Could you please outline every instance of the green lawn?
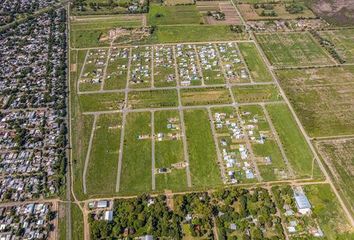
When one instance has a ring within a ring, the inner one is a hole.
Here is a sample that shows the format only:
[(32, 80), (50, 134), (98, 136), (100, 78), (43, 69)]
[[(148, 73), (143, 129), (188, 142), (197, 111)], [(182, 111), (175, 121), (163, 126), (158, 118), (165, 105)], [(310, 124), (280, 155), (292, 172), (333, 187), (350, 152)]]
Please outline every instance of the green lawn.
[(352, 107), (354, 99), (354, 66), (344, 66), (342, 67), (322, 68), (291, 70), (278, 70), (276, 73), (283, 89), (306, 130), (309, 135), (313, 137), (322, 136), (327, 136), (346, 135), (354, 133), (354, 112)]
[(282, 99), (279, 93), (276, 85), (272, 84), (266, 84), (264, 85), (235, 86), (231, 88), (234, 94), (235, 98), (236, 101), (240, 103), (264, 102), (273, 101), (278, 101)]
[[(155, 136), (160, 133), (165, 134), (162, 141), (155, 140), (155, 168), (171, 168), (171, 172), (164, 174), (155, 174), (156, 182), (156, 186), (157, 190), (161, 190), (168, 189), (178, 191), (186, 190), (187, 184), (186, 172), (185, 168), (180, 169), (172, 167), (172, 164), (182, 162), (184, 162), (183, 143), (181, 138), (180, 121), (178, 111), (159, 111), (155, 113), (154, 117), (155, 123)], [(177, 126), (175, 130), (169, 129), (168, 130), (167, 125), (173, 121), (173, 124)], [(178, 134), (179, 136), (177, 140), (172, 140), (170, 137), (171, 134)]]
[(191, 24), (198, 24), (204, 21), (203, 20), (195, 5), (187, 5), (167, 6), (161, 5), (152, 3), (154, 4), (150, 4), (148, 16), (148, 25), (158, 25)]
[(272, 77), (268, 70), (266, 65), (260, 55), (254, 43), (239, 43), (238, 45), (240, 50), (251, 74), (252, 78), (255, 82), (269, 82), (273, 81)]
[(213, 186), (218, 185), (222, 183), (220, 174), (220, 170), (217, 163), (217, 157), (215, 148), (215, 144), (212, 136), (210, 123), (209, 121), (207, 112), (204, 110), (188, 110), (184, 111), (184, 115), (186, 127), (186, 134), (188, 145), (189, 158), (192, 184), (195, 187), (202, 187)]
[(115, 186), (117, 174), (120, 133), (121, 125), (121, 114), (104, 114), (99, 116), (96, 124), (96, 128), (94, 135), (86, 179), (87, 185), (87, 191), (90, 197), (97, 195), (108, 194), (113, 194), (115, 191)]
[(128, 94), (128, 104), (131, 108), (135, 109), (144, 108), (154, 108), (169, 107), (173, 107), (178, 105), (177, 91), (175, 90), (150, 90), (148, 91), (133, 91)]
[(268, 112), (282, 144), (285, 152), (290, 163), (291, 164), (295, 174), (298, 177), (311, 177), (312, 169), (313, 155), (311, 151), (291, 114), (290, 110), (288, 109), (287, 105), (283, 104), (276, 104), (272, 105), (265, 105)]
[(221, 87), (216, 87), (212, 88), (203, 88), (185, 89), (181, 89), (180, 94), (181, 92), (182, 104), (185, 106), (197, 105), (201, 105), (220, 104), (231, 103), (232, 101), (229, 91), (225, 88)]
[(303, 187), (309, 200), (313, 208), (313, 213), (317, 218), (319, 224), (325, 235), (326, 239), (333, 240), (338, 239), (345, 240), (354, 239), (354, 233), (350, 225), (347, 220), (346, 216), (339, 203), (335, 195), (332, 191), (329, 185), (309, 185)]
[(272, 64), (278, 67), (290, 67), (327, 64), (332, 64), (334, 63), (325, 51), (311, 36), (309, 32), (297, 32), (295, 33), (272, 33), (258, 34), (256, 35), (257, 39), (262, 47), (267, 57)]
[[(125, 128), (125, 135), (123, 153), (122, 169), (120, 177), (120, 192), (126, 194), (136, 194), (149, 191), (151, 190), (152, 172), (151, 166), (152, 162), (151, 157), (151, 117), (150, 112), (144, 112), (140, 113), (129, 113), (127, 116), (127, 120)], [(138, 139), (139, 136), (146, 136), (146, 139)]]
[(78, 206), (78, 205), (75, 204), (73, 202), (71, 205), (71, 214), (72, 232), (72, 239), (75, 240), (80, 240), (84, 239), (84, 227), (83, 216), (82, 212)]
[(107, 111), (110, 110), (117, 110), (121, 109), (121, 105), (124, 100), (124, 93), (95, 93), (93, 94), (80, 94), (79, 97), (80, 108), (82, 112)]

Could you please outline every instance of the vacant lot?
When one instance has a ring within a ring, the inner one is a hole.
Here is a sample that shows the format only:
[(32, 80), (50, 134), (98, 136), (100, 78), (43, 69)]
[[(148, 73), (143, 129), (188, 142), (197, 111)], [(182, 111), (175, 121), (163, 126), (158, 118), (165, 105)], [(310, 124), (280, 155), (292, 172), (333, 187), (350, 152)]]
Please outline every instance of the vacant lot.
[(234, 94), (236, 101), (240, 103), (251, 102), (262, 102), (273, 101), (277, 101), (282, 99), (279, 93), (276, 85), (272, 84), (267, 84), (265, 85), (258, 85), (240, 86), (236, 86), (232, 87), (232, 90)]
[(221, 88), (210, 88), (188, 89), (182, 89), (181, 92), (182, 104), (186, 106), (195, 105), (203, 105), (218, 104), (231, 103), (231, 99), (229, 91), (225, 88), (219, 87)]
[(282, 70), (276, 71), (282, 86), (288, 96), (303, 125), (311, 136), (324, 136), (354, 134), (354, 110), (353, 106), (354, 96), (354, 66), (344, 66), (346, 67), (325, 68), (298, 70)]
[(261, 34), (257, 34), (256, 36), (262, 47), (267, 57), (274, 66), (281, 67), (289, 67), (330, 64), (333, 64), (334, 62), (328, 55), (311, 36), (308, 32), (299, 32), (295, 33), (281, 33)]
[(266, 108), (269, 113), (272, 122), (283, 146), (284, 150), (296, 176), (299, 177), (311, 177), (312, 173), (312, 169), (313, 155), (304, 137), (300, 131), (288, 107), (284, 104), (275, 104), (273, 105), (266, 105)]
[(71, 47), (77, 47), (75, 48), (85, 47), (109, 46), (109, 41), (100, 41), (100, 38), (108, 35), (109, 30), (119, 27), (137, 27), (142, 26), (142, 21), (143, 15), (99, 15), (97, 16), (71, 17), (70, 22), (70, 39)]
[(152, 172), (151, 167), (152, 163), (151, 154), (151, 116), (150, 112), (144, 112), (142, 113), (129, 113), (127, 116), (123, 153), (122, 171), (120, 177), (120, 192), (127, 194), (134, 194), (151, 191), (151, 186)]
[[(215, 25), (236, 25), (241, 24), (241, 21), (239, 16), (236, 10), (232, 4), (228, 1), (197, 1), (196, 4), (198, 11), (202, 14), (203, 14), (204, 21), (206, 24)], [(219, 11), (225, 14), (225, 19), (223, 20), (217, 20), (212, 16), (208, 16), (209, 11), (213, 13)]]
[[(286, 19), (309, 18), (314, 18), (316, 17), (312, 11), (303, 4), (299, 3), (296, 3), (303, 7), (303, 11), (298, 13), (292, 13), (294, 14), (289, 13), (286, 9), (287, 4), (281, 3), (279, 3), (275, 4), (264, 4), (267, 6), (264, 8), (262, 8), (260, 3), (257, 8), (254, 4), (242, 4), (238, 5), (241, 14), (247, 21), (252, 20), (257, 20), (278, 19)], [(269, 14), (269, 13), (274, 12), (273, 16)], [(259, 3), (260, 2), (258, 0), (257, 3)], [(267, 15), (268, 12), (269, 15)]]
[(189, 110), (184, 112), (185, 121), (186, 127), (186, 134), (188, 145), (189, 157), (191, 174), (192, 184), (195, 187), (204, 187), (216, 185), (221, 184), (221, 179), (220, 172), (219, 168), (217, 164), (217, 158), (214, 141), (212, 136), (210, 123), (209, 121), (207, 112), (204, 110)]
[(354, 182), (354, 139), (340, 139), (338, 140), (334, 140), (322, 141), (316, 142), (316, 146), (329, 169), (330, 169), (331, 173), (336, 184), (339, 188), (345, 197), (350, 207), (352, 213), (354, 213), (354, 187), (352, 183)]
[(322, 184), (323, 185), (311, 185), (303, 187), (310, 202), (313, 208), (312, 210), (317, 219), (319, 224), (327, 239), (331, 239), (333, 240), (338, 239), (349, 240), (354, 238), (354, 234), (352, 228), (348, 222), (346, 216), (341, 207), (337, 199), (330, 186)]
[(342, 30), (338, 30), (324, 31), (318, 32), (322, 37), (328, 40), (335, 45), (335, 48), (339, 55), (348, 63), (353, 63), (354, 61), (354, 29), (340, 29)]
[(158, 4), (150, 4), (149, 12), (148, 17), (148, 21), (149, 25), (172, 25), (177, 24), (175, 25), (182, 24), (199, 24), (203, 21), (195, 5), (184, 5), (170, 6), (166, 6)]
[(99, 116), (96, 124), (89, 162), (86, 183), (87, 181), (87, 191), (90, 196), (106, 194), (113, 194), (115, 191), (115, 186), (117, 174), (118, 161), (119, 143), (121, 128), (121, 114), (104, 114)]
[(177, 94), (176, 90), (150, 90), (148, 91), (134, 91), (129, 93), (128, 96), (128, 104), (131, 108), (135, 109), (140, 108), (154, 108), (169, 107), (173, 107), (178, 105), (178, 101)]
[(238, 45), (245, 62), (252, 77), (255, 82), (269, 82), (273, 81), (271, 75), (268, 70), (266, 65), (260, 55), (254, 43), (239, 43)]
[(89, 112), (102, 111), (117, 110), (121, 109), (123, 101), (124, 101), (124, 93), (94, 93), (92, 94), (80, 94), (79, 96), (79, 100), (80, 108), (82, 112)]

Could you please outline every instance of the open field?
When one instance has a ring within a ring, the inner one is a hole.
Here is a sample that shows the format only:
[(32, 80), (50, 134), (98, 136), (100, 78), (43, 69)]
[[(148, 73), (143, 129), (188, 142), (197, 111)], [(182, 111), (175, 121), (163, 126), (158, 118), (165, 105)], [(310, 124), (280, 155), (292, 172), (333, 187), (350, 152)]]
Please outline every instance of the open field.
[[(155, 166), (156, 190), (164, 190), (166, 189), (174, 191), (179, 191), (186, 190), (187, 184), (185, 161), (183, 153), (183, 143), (181, 139), (181, 134), (180, 121), (178, 111), (157, 111), (154, 115), (155, 125)], [(158, 173), (160, 169), (161, 173)]]
[(290, 101), (309, 135), (314, 137), (321, 136), (344, 135), (354, 133), (354, 111), (353, 107), (354, 95), (354, 66), (342, 66), (344, 67), (319, 68), (300, 70), (280, 70), (276, 72), (280, 81), (282, 87), (285, 91)]
[(148, 25), (172, 25), (177, 24), (175, 25), (186, 24), (196, 24), (203, 23), (203, 20), (197, 9), (195, 5), (188, 5), (166, 6), (152, 3), (149, 8), (148, 19)]
[(117, 110), (121, 109), (124, 99), (124, 93), (95, 93), (91, 94), (80, 94), (79, 97), (79, 102), (81, 111), (84, 112), (107, 111), (110, 110)]
[(354, 238), (354, 234), (353, 229), (348, 222), (342, 209), (338, 202), (336, 197), (329, 185), (311, 185), (303, 187), (313, 207), (313, 214), (315, 214), (319, 224), (325, 235), (327, 239), (333, 240), (338, 239), (349, 240)]
[(153, 108), (170, 107), (174, 107), (178, 105), (177, 92), (176, 90), (150, 90), (148, 91), (135, 91), (129, 92), (128, 97), (128, 106), (134, 109), (143, 108)]
[(354, 29), (339, 29), (341, 30), (321, 31), (317, 32), (324, 38), (328, 40), (332, 43), (334, 44), (336, 50), (341, 57), (348, 63), (354, 63)]
[(83, 216), (82, 212), (78, 206), (77, 204), (71, 203), (71, 219), (72, 226), (71, 226), (73, 230), (75, 229), (75, 231), (73, 231), (75, 234), (72, 234), (72, 239), (75, 240), (80, 240), (84, 239), (84, 223)]
[[(314, 18), (316, 17), (313, 12), (302, 3), (297, 1), (297, 4), (303, 6), (303, 11), (296, 13), (291, 13), (286, 10), (286, 6), (291, 4), (278, 3), (274, 4), (268, 3), (270, 4), (265, 4), (263, 8), (261, 4), (258, 4), (256, 8), (254, 4), (239, 4), (238, 7), (242, 16), (243, 16), (245, 20), (249, 21), (250, 20), (257, 20), (280, 19), (286, 19), (309, 18)], [(256, 3), (260, 3), (262, 1), (256, 1)]]
[(217, 157), (207, 112), (204, 110), (189, 110), (184, 112), (185, 121), (186, 127), (186, 134), (188, 145), (190, 167), (192, 183), (192, 186), (197, 187), (202, 187), (213, 186), (221, 184), (220, 171), (217, 162)]
[(335, 183), (345, 197), (347, 202), (353, 215), (354, 211), (354, 187), (352, 183), (354, 182), (354, 176), (353, 172), (354, 166), (354, 139), (339, 139), (335, 140), (320, 141), (316, 142), (316, 146), (321, 156), (324, 160), (334, 179)]
[(115, 185), (117, 174), (118, 161), (119, 143), (121, 128), (121, 114), (104, 114), (98, 116), (98, 119), (95, 128), (94, 136), (91, 150), (86, 179), (87, 185), (87, 192), (90, 196), (108, 194), (113, 194), (115, 191)]
[(272, 64), (277, 67), (298, 67), (311, 65), (332, 64), (335, 62), (329, 56), (312, 37), (308, 32), (298, 32), (294, 33), (282, 33), (260, 34), (256, 35), (257, 39), (262, 47), (267, 57)]
[(250, 43), (239, 43), (238, 45), (245, 62), (252, 77), (253, 81), (258, 82), (269, 82), (273, 81), (272, 77), (268, 70), (255, 45), (256, 44)]
[(250, 102), (262, 102), (273, 101), (277, 101), (282, 99), (280, 95), (276, 86), (276, 85), (271, 84), (268, 84), (264, 85), (258, 85), (240, 86), (236, 86), (232, 87), (232, 90), (234, 94), (236, 101), (241, 103)]
[(138, 27), (142, 26), (143, 15), (101, 15), (97, 16), (93, 16), (71, 17), (70, 22), (70, 42), (71, 47), (85, 47), (104, 46), (108, 46), (110, 42), (100, 40), (100, 38), (108, 35), (109, 30), (120, 27)]
[(272, 122), (283, 146), (284, 150), (296, 176), (299, 177), (311, 177), (312, 175), (313, 155), (309, 147), (306, 142), (304, 137), (301, 133), (288, 107), (284, 104), (276, 104), (272, 105), (266, 105), (266, 108), (269, 113)]
[(152, 175), (151, 144), (151, 116), (150, 112), (145, 112), (141, 113), (128, 113), (127, 118), (123, 150), (122, 170), (120, 176), (120, 193), (129, 194), (133, 194), (147, 192), (151, 190), (152, 180)]
[(182, 103), (184, 106), (199, 105), (221, 104), (227, 103), (231, 103), (231, 99), (229, 91), (225, 88), (219, 87), (215, 87), (213, 88), (182, 89), (181, 92)]

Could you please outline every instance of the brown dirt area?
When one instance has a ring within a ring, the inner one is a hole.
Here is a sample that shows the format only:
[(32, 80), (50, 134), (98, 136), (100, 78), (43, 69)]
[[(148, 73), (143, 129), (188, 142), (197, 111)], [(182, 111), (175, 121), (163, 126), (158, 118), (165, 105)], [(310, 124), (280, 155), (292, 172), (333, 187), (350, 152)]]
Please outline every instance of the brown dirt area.
[[(241, 20), (231, 2), (225, 1), (200, 1), (202, 2), (197, 2), (197, 8), (200, 13), (204, 15), (204, 19), (206, 24), (213, 25), (237, 25), (241, 24)], [(225, 15), (225, 20), (221, 21), (217, 20), (210, 16), (206, 16), (206, 15), (208, 11), (220, 11), (224, 13)]]
[(72, 72), (76, 72), (77, 70), (77, 64), (70, 64), (70, 71)]

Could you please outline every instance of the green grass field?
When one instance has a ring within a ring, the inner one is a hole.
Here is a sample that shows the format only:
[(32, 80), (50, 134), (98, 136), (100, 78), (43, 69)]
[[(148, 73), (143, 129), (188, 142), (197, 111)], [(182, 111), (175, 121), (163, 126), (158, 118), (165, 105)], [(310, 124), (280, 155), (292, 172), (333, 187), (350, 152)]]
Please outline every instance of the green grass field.
[(120, 89), (124, 89), (126, 87), (127, 83), (128, 64), (129, 48), (121, 48), (117, 49), (111, 49), (111, 53), (110, 54), (106, 71), (106, 78), (104, 81), (104, 87), (103, 85), (104, 90)]
[(195, 5), (184, 5), (170, 6), (166, 6), (158, 4), (150, 4), (148, 16), (148, 25), (163, 25), (196, 24), (203, 22), (203, 21)]
[(343, 139), (341, 140), (332, 140), (316, 142), (316, 146), (321, 156), (324, 160), (329, 169), (335, 184), (345, 198), (344, 199), (348, 204), (349, 208), (353, 215), (354, 211), (354, 188), (353, 184), (354, 178), (353, 174), (351, 172), (354, 166), (354, 160), (353, 156), (354, 152), (354, 139)]
[(336, 50), (343, 59), (348, 63), (354, 63), (354, 30), (352, 29), (339, 29), (341, 30), (321, 31), (318, 32), (320, 35), (334, 44)]
[(240, 86), (236, 86), (232, 87), (232, 90), (234, 94), (236, 101), (242, 103), (259, 102), (278, 101), (282, 99), (282, 98), (279, 93), (276, 85), (271, 84), (268, 84), (264, 85), (258, 85)]
[(273, 81), (272, 77), (268, 70), (266, 65), (260, 55), (254, 43), (238, 43), (239, 48), (247, 66), (248, 66), (248, 70), (250, 71), (252, 78), (255, 82), (269, 82)]
[(115, 191), (115, 186), (117, 174), (118, 162), (119, 143), (121, 127), (121, 114), (104, 114), (99, 116), (96, 123), (91, 153), (89, 161), (88, 170), (86, 178), (87, 186), (87, 193), (91, 196), (107, 194), (113, 194)]
[(346, 218), (346, 216), (339, 203), (335, 195), (332, 191), (329, 185), (310, 185), (308, 186), (304, 186), (304, 189), (308, 198), (312, 205), (313, 209), (313, 213), (317, 218), (320, 226), (324, 233), (326, 239), (334, 240), (337, 239), (348, 240), (354, 238), (354, 233), (351, 227)]
[(128, 97), (128, 104), (131, 108), (135, 109), (142, 108), (153, 108), (170, 107), (174, 107), (178, 105), (177, 91), (175, 90), (151, 90), (147, 91), (135, 91), (129, 92)]
[(193, 187), (202, 187), (213, 186), (218, 185), (222, 183), (221, 179), (220, 172), (217, 162), (217, 157), (214, 142), (211, 131), (211, 127), (209, 121), (207, 112), (204, 110), (187, 110), (189, 111), (184, 111), (184, 115), (186, 128), (186, 134), (188, 145), (190, 167), (192, 183)]
[(306, 142), (304, 137), (301, 133), (288, 107), (284, 104), (275, 104), (271, 105), (265, 105), (268, 112), (282, 144), (286, 155), (297, 177), (311, 177), (312, 171), (313, 155), (309, 147)]
[(78, 206), (78, 205), (75, 204), (73, 202), (71, 205), (71, 213), (72, 235), (72, 239), (75, 240), (80, 240), (84, 239), (84, 227), (83, 216), (82, 212)]
[(197, 105), (201, 105), (220, 104), (231, 103), (231, 99), (229, 91), (225, 88), (219, 87), (215, 87), (213, 88), (203, 88), (185, 89), (181, 89), (181, 93), (182, 103), (185, 106)]
[[(156, 182), (156, 189), (159, 190), (170, 189), (168, 190), (179, 191), (186, 190), (187, 186), (186, 169), (184, 168), (180, 169), (172, 167), (172, 164), (184, 162), (183, 147), (183, 143), (181, 139), (180, 121), (178, 111), (157, 111), (154, 116), (155, 136), (162, 133), (164, 136), (162, 141), (155, 140), (155, 168), (171, 168), (171, 172), (164, 174), (155, 174)], [(173, 124), (177, 125), (176, 129), (170, 129), (166, 126), (170, 123), (168, 122), (173, 122)], [(176, 134), (180, 136), (175, 140), (171, 139), (171, 134)]]
[(100, 111), (117, 110), (121, 109), (121, 105), (124, 100), (124, 93), (95, 93), (91, 94), (80, 94), (79, 96), (80, 108), (82, 112), (91, 112)]
[(353, 90), (354, 91), (354, 66), (344, 66), (342, 67), (323, 68), (299, 70), (280, 70), (276, 72), (280, 81), (281, 85), (284, 90), (308, 134), (313, 137), (322, 136), (332, 136), (354, 134), (354, 112), (351, 107), (354, 100)]
[(258, 41), (262, 47), (267, 57), (272, 64), (278, 67), (286, 67), (309, 66), (325, 64), (334, 64), (334, 62), (328, 55), (325, 51), (312, 37), (309, 32), (298, 32), (294, 33), (282, 33), (260, 34), (256, 35)]
[[(135, 194), (150, 191), (152, 182), (152, 171), (151, 166), (152, 162), (151, 157), (151, 117), (150, 112), (144, 112), (142, 113), (129, 113), (127, 116), (123, 153), (122, 169), (120, 177), (120, 192), (124, 194)], [(139, 136), (145, 136), (147, 139), (138, 139)]]

